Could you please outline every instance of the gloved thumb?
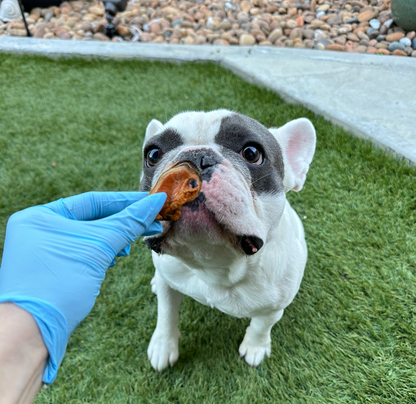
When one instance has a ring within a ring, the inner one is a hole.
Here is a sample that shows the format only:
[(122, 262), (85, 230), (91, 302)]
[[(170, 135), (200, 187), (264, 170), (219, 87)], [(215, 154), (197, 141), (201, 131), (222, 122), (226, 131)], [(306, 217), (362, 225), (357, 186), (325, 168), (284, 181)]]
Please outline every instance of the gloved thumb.
[[(156, 193), (148, 196), (130, 205), (126, 208), (119, 212), (106, 218), (98, 220), (99, 224), (117, 231), (123, 235), (128, 240), (129, 244), (137, 239), (140, 235), (150, 235), (159, 233), (162, 231), (162, 227), (158, 221), (154, 220), (162, 208), (167, 197), (165, 193)], [(127, 246), (125, 245), (119, 249), (125, 248)]]

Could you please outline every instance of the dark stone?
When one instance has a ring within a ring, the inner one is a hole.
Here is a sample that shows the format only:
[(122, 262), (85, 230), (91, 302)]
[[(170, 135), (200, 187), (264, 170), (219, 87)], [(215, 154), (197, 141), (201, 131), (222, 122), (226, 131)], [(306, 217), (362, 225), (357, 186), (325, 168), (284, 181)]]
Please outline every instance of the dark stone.
[(378, 30), (373, 28), (369, 28), (367, 31), (367, 35), (368, 35), (370, 39), (374, 39), (379, 35), (379, 31)]
[(359, 22), (357, 17), (354, 17), (346, 21), (347, 24), (357, 23)]
[(385, 35), (387, 34), (388, 30), (388, 28), (384, 25), (382, 25), (379, 30), (380, 32), (380, 34)]

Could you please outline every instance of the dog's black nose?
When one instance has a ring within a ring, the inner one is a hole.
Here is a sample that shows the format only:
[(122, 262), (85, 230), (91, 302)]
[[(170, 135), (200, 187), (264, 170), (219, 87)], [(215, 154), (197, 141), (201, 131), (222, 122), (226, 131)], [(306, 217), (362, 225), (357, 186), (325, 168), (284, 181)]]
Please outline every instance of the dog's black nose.
[(203, 181), (210, 181), (212, 174), (215, 170), (215, 168), (222, 160), (221, 156), (211, 149), (205, 148), (200, 148), (202, 149), (189, 150), (182, 153), (178, 156), (178, 161), (188, 161), (194, 164), (201, 173)]
[(209, 167), (211, 167), (219, 163), (219, 160), (218, 160), (216, 155), (201, 155), (200, 162), (200, 168), (203, 170)]

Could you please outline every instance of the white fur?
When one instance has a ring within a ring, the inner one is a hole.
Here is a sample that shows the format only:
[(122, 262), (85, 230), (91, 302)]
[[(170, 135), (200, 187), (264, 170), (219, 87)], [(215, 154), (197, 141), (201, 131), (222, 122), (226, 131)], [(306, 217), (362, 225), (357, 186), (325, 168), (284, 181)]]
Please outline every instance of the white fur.
[[(248, 317), (252, 320), (238, 351), (250, 366), (259, 366), (265, 355), (271, 356), (271, 328), (281, 317), (285, 308), (291, 303), (299, 289), (307, 258), (307, 250), (301, 221), (287, 201), (283, 192), (277, 195), (256, 195), (250, 191), (250, 181), (242, 164), (227, 161), (219, 175), (218, 186), (225, 193), (221, 180), (232, 181), (231, 188), (240, 196), (233, 201), (232, 195), (223, 197), (206, 185), (205, 189), (209, 191), (206, 203), (214, 213), (200, 212), (195, 220), (201, 220), (203, 224), (199, 230), (192, 213), (185, 211), (176, 223), (163, 222), (165, 238), (169, 241), (169, 253), (159, 255), (153, 252), (153, 259), (156, 269), (155, 276), (152, 281), (152, 289), (158, 296), (158, 316), (157, 325), (148, 349), (148, 355), (154, 369), (161, 370), (175, 363), (179, 355), (178, 342), (180, 335), (178, 327), (178, 311), (183, 294), (190, 296), (199, 302), (239, 318)], [(306, 120), (298, 120), (281, 128), (271, 130), (283, 150), (284, 165), (289, 178), (284, 180), (285, 191), (292, 189), (299, 190), (303, 185), (315, 146), (313, 126)], [(165, 162), (157, 169), (154, 182), (180, 152), (196, 145), (220, 152), (218, 146), (213, 143), (223, 117), (229, 115), (230, 111), (220, 110), (207, 113), (195, 112), (180, 114), (169, 121), (163, 128), (170, 127), (178, 131), (186, 142), (184, 146), (165, 155)], [(256, 234), (266, 242), (255, 255), (246, 256), (233, 245), (233, 237), (240, 230), (240, 234)], [(146, 133), (146, 141), (163, 129), (153, 119)], [(215, 222), (221, 220), (218, 210), (225, 204), (224, 220), (225, 230)], [(248, 233), (244, 227), (246, 222), (252, 231)], [(221, 199), (216, 205), (216, 197)]]

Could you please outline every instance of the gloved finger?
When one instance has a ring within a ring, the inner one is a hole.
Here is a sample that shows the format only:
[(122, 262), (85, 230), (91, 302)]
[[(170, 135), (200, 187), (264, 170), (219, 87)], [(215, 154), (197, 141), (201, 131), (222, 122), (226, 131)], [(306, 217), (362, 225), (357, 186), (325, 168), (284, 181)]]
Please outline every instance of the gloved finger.
[(64, 217), (75, 220), (94, 220), (106, 217), (112, 215), (121, 211), (130, 205), (142, 199), (149, 194), (146, 192), (89, 192), (73, 196), (44, 205)]
[(131, 245), (130, 244), (124, 248), (116, 255), (117, 257), (128, 256), (130, 252), (131, 248)]
[(150, 225), (154, 222), (155, 218), (162, 208), (167, 197), (165, 193), (158, 193), (147, 196), (138, 202), (132, 204), (125, 209), (118, 213), (96, 222), (98, 225), (115, 230), (124, 235), (124, 236), (130, 243), (135, 240), (147, 230)]
[(158, 234), (162, 232), (163, 231), (163, 227), (162, 226), (158, 220), (155, 220), (147, 229), (142, 235), (143, 236), (150, 236)]

